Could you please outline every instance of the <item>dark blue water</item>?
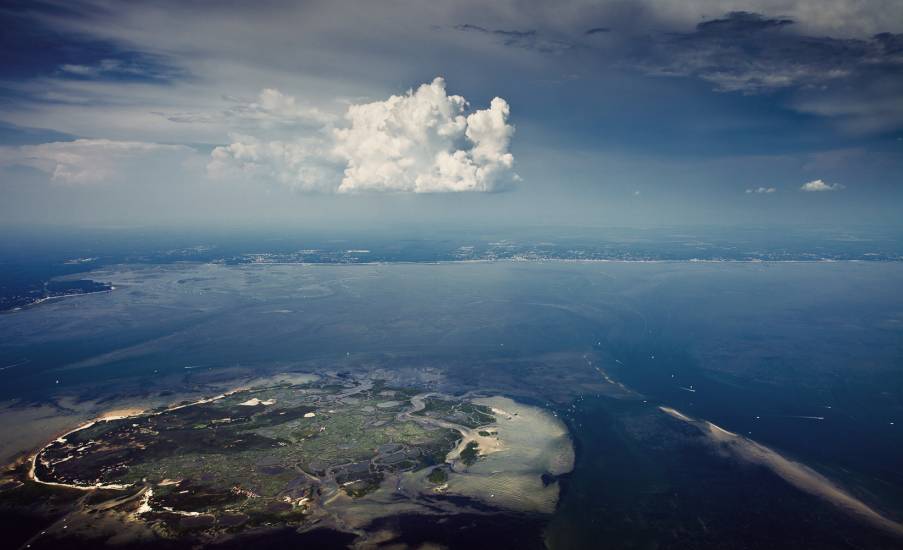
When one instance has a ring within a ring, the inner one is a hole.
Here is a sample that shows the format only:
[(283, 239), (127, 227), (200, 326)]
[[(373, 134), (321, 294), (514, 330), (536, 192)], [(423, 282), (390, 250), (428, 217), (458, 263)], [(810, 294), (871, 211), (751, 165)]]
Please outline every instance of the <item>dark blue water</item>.
[[(615, 547), (717, 547), (729, 540), (750, 540), (763, 547), (781, 541), (785, 547), (808, 540), (830, 548), (835, 542), (818, 534), (818, 524), (829, 521), (835, 531), (864, 547), (882, 547), (888, 541), (812, 496), (801, 493), (761, 468), (741, 466), (692, 443), (692, 429), (676, 425), (655, 408), (661, 403), (745, 435), (823, 473), (891, 517), (903, 517), (903, 299), (903, 263), (740, 264), (642, 263), (500, 263), (307, 266), (141, 265), (109, 268), (98, 274), (118, 286), (116, 292), (66, 299), (0, 317), (0, 367), (0, 398), (42, 402), (66, 395), (113, 402), (124, 395), (176, 391), (216, 376), (296, 370), (391, 369), (413, 374), (429, 368), (445, 391), (481, 390), (502, 393), (553, 408), (570, 423), (578, 449), (577, 468), (565, 481), (560, 511), (551, 521), (546, 536), (559, 547), (586, 547), (601, 539)], [(634, 392), (622, 395), (593, 368), (597, 366)]]

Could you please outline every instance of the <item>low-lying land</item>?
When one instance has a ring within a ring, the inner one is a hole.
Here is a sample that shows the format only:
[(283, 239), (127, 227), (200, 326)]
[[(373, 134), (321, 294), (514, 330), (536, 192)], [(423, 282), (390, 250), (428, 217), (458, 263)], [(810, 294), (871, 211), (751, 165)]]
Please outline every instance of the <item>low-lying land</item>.
[[(49, 501), (57, 494), (82, 493), (65, 523), (46, 530), (37, 537), (72, 536), (100, 537), (97, 526), (123, 521), (139, 539), (198, 539), (210, 542), (250, 530), (289, 526), (301, 530), (326, 527), (368, 538), (367, 527), (374, 519), (400, 513), (444, 514), (495, 509), (534, 512), (552, 512), (558, 494), (557, 483), (549, 489), (548, 475), (569, 472), (574, 457), (566, 430), (547, 413), (515, 402), (419, 393), (418, 389), (389, 387), (380, 379), (327, 376), (305, 383), (277, 383), (127, 416), (102, 418), (84, 425), (47, 444), (0, 487), (0, 505), (16, 500), (22, 491), (41, 491)], [(542, 442), (563, 450), (565, 467), (550, 466), (545, 455), (531, 461), (530, 449), (520, 449), (526, 441), (533, 447)], [(499, 502), (480, 488), (494, 486), (488, 475), (514, 488)], [(542, 504), (537, 506), (528, 491), (546, 488)], [(482, 460), (492, 461), (492, 472), (483, 472), (479, 467)], [(523, 410), (522, 422), (511, 422)], [(512, 457), (512, 468), (506, 468), (506, 457)], [(494, 407), (503, 401), (505, 410)]]

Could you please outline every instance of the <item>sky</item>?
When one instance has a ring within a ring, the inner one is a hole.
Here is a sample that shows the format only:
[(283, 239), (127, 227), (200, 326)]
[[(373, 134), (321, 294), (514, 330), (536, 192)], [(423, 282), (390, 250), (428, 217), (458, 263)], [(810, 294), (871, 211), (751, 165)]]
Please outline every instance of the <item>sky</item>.
[(10, 225), (252, 225), (289, 224), (363, 228), (409, 223), (447, 226), (544, 225), (627, 226), (768, 224), (901, 225), (903, 207), (903, 4), (897, 0), (727, 0), (491, 1), (254, 2), (69, 0), (2, 3), (0, 19), (0, 223)]

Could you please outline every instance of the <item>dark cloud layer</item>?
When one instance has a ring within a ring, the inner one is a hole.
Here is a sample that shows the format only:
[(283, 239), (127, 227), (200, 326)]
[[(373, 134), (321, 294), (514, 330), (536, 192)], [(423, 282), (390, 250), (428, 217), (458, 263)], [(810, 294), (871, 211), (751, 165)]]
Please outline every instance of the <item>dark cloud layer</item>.
[(735, 12), (721, 18), (701, 23), (691, 33), (672, 33), (656, 37), (649, 48), (632, 58), (635, 66), (648, 74), (699, 78), (712, 84), (716, 91), (756, 94), (790, 91), (793, 96), (788, 105), (802, 112), (837, 119), (855, 131), (884, 131), (898, 129), (903, 123), (903, 34), (882, 33), (866, 39), (813, 36), (792, 32), (794, 21), (786, 18), (770, 18), (757, 13)]
[[(547, 53), (579, 53), (584, 58), (596, 58), (601, 66), (635, 70), (652, 77), (680, 77), (700, 80), (709, 83), (714, 91), (756, 95), (781, 93), (784, 107), (836, 121), (844, 128), (857, 133), (896, 131), (903, 126), (903, 34), (885, 32), (866, 38), (839, 38), (803, 33), (797, 20), (787, 17), (771, 17), (758, 13), (738, 11), (698, 23), (691, 32), (653, 30), (644, 32), (612, 33), (609, 27), (595, 27), (578, 34), (552, 33), (535, 29), (520, 31), (493, 29), (471, 24), (457, 25), (456, 30), (494, 36), (501, 45)], [(608, 37), (603, 45), (585, 39), (596, 35)]]
[(844, 79), (860, 79), (882, 73), (900, 73), (903, 65), (900, 49), (903, 35), (880, 34), (870, 39), (840, 39), (797, 34), (786, 31), (795, 22), (785, 18), (769, 18), (760, 14), (734, 11), (723, 18), (700, 23), (692, 33), (672, 33), (656, 38), (645, 59), (638, 60), (638, 65), (649, 73), (697, 77), (713, 83), (718, 90), (757, 93), (792, 87), (819, 87)]

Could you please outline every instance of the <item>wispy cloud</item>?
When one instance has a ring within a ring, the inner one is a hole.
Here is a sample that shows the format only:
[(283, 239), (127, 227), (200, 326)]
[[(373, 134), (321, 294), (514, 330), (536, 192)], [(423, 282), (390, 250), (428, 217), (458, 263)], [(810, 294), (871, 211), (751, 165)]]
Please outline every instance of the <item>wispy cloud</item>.
[(763, 187), (761, 186), (756, 188), (747, 188), (745, 191), (746, 194), (773, 194), (778, 190), (774, 187)]
[(265, 88), (254, 99), (245, 99), (228, 96), (222, 97), (229, 105), (225, 109), (215, 110), (176, 112), (154, 112), (170, 121), (182, 124), (227, 124), (234, 129), (247, 129), (247, 127), (267, 127), (272, 128), (305, 126), (318, 127), (334, 121), (336, 117), (315, 107), (302, 104), (293, 96), (274, 88)]
[(104, 58), (92, 63), (81, 64), (71, 63), (64, 63), (59, 66), (59, 72), (63, 77), (85, 79), (136, 80), (154, 82), (167, 82), (186, 76), (185, 72), (174, 66), (166, 63), (161, 59), (155, 59), (149, 56), (135, 54), (131, 52), (123, 52), (120, 58)]
[(575, 43), (546, 37), (536, 30), (513, 30), (489, 29), (478, 25), (468, 24), (462, 24), (454, 27), (457, 31), (476, 33), (491, 36), (498, 40), (502, 45), (536, 51), (543, 53), (559, 54), (575, 48)]
[(48, 173), (51, 181), (62, 184), (72, 184), (87, 185), (106, 182), (124, 176), (128, 177), (129, 169), (134, 167), (130, 163), (136, 159), (156, 158), (157, 162), (178, 163), (181, 158), (194, 153), (191, 148), (179, 145), (172, 145), (131, 141), (118, 141), (103, 139), (80, 139), (72, 141), (47, 143), (14, 147), (0, 147), (0, 165), (23, 165)]

